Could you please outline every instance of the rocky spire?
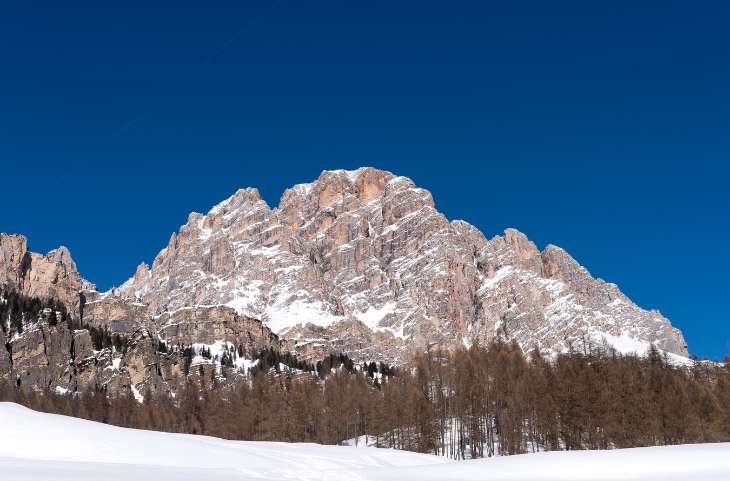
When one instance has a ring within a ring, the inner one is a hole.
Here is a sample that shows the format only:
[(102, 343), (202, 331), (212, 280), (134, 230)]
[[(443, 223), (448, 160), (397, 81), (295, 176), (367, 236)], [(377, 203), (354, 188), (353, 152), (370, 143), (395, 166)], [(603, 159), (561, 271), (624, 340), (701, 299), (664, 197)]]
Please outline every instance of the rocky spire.
[(77, 271), (76, 265), (68, 249), (63, 246), (53, 250), (44, 255), (28, 251), (26, 237), (19, 235), (0, 233), (0, 284), (4, 284), (26, 295), (42, 298), (55, 298), (64, 302), (70, 310), (71, 314), (76, 317), (80, 316), (80, 299), (79, 294), (83, 280)]

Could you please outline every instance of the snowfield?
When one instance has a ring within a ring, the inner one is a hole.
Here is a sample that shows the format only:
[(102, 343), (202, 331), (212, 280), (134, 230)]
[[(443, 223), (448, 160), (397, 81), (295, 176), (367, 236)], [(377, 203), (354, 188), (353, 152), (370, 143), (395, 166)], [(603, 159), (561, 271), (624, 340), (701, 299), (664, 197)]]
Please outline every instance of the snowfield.
[(101, 480), (150, 481), (185, 480), (325, 480), (364, 479), (355, 474), (374, 469), (443, 464), (445, 460), (433, 456), (392, 450), (365, 449), (309, 444), (228, 441), (212, 437), (167, 433), (121, 428), (75, 418), (36, 412), (12, 403), (0, 403), (0, 481)]
[(3, 481), (98, 480), (152, 481), (169, 480), (239, 480), (426, 481), (472, 480), (551, 481), (565, 480), (688, 481), (730, 481), (730, 443), (663, 447), (607, 451), (582, 451), (536, 454), (458, 462), (434, 456), (384, 449), (259, 442), (237, 442), (202, 436), (163, 433), (120, 428), (68, 417), (35, 412), (16, 404), (0, 402), (0, 477)]

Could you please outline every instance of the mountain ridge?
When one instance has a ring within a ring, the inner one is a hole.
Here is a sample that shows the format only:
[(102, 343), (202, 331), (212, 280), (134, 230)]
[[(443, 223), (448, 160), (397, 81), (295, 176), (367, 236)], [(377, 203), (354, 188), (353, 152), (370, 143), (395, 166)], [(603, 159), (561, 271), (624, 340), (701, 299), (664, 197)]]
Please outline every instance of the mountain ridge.
[[(600, 347), (645, 355), (653, 345), (665, 352), (675, 364), (688, 363), (685, 338), (659, 311), (640, 309), (613, 284), (595, 278), (563, 249), (550, 244), (541, 250), (520, 231), (509, 228), (488, 240), (478, 228), (462, 220), (451, 221), (437, 211), (431, 194), (407, 178), (370, 168), (353, 171), (324, 171), (316, 181), (287, 188), (278, 207), (271, 209), (254, 188), (241, 189), (205, 214), (192, 213), (149, 266), (141, 262), (133, 276), (119, 287), (101, 293), (79, 274), (69, 251), (61, 246), (44, 255), (28, 251), (24, 236), (0, 234), (0, 301), (9, 317), (4, 322), (5, 349), (0, 349), (0, 377), (20, 385), (75, 392), (91, 387), (116, 392), (131, 392), (140, 400), (144, 391), (175, 393), (190, 375), (202, 385), (218, 382), (234, 383), (245, 377), (259, 352), (271, 349), (295, 354), (299, 360), (317, 362), (332, 353), (345, 353), (357, 362), (384, 361), (390, 364), (406, 364), (413, 354), (435, 346), (443, 348), (496, 341), (516, 341), (525, 352), (536, 347), (546, 354)], [(25, 298), (25, 314), (2, 298), (14, 291)], [(31, 298), (60, 300), (68, 309), (62, 313), (54, 303), (34, 304)]]
[(688, 354), (682, 335), (657, 310), (645, 311), (629, 300), (615, 285), (593, 277), (562, 248), (549, 244), (542, 251), (522, 233), (512, 228), (490, 239), (466, 220), (449, 220), (437, 211), (431, 194), (407, 178), (366, 166), (353, 171), (325, 171), (313, 182), (294, 185), (283, 192), (277, 207), (269, 207), (255, 187), (240, 189), (204, 214), (192, 212), (148, 268), (144, 262), (123, 285), (100, 296), (134, 300), (146, 304), (152, 316), (182, 307), (224, 305), (240, 314), (258, 318), (280, 335), (327, 350), (340, 349), (363, 358), (403, 359), (411, 344), (488, 341), (497, 337), (517, 340), (526, 350), (537, 344), (548, 350), (563, 350), (588, 338), (600, 342), (601, 338), (626, 336), (680, 355)]

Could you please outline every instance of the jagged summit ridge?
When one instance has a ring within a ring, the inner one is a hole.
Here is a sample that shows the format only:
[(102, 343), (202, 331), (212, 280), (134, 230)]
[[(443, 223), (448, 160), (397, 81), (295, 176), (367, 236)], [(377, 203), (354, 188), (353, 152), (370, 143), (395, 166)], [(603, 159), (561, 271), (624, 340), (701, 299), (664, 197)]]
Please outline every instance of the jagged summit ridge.
[(126, 299), (145, 306), (150, 317), (194, 306), (227, 306), (246, 316), (259, 318), (278, 334), (327, 349), (344, 350), (360, 357), (399, 359), (412, 347), (436, 343), (487, 341), (497, 337), (516, 340), (526, 349), (534, 345), (558, 351), (585, 338), (629, 339), (658, 345), (661, 349), (684, 355), (687, 351), (682, 335), (659, 312), (640, 309), (613, 285), (595, 278), (563, 250), (550, 244), (542, 252), (523, 234), (512, 228), (490, 239), (465, 221), (450, 221), (437, 211), (431, 194), (407, 178), (372, 168), (361, 168), (354, 171), (324, 171), (315, 182), (295, 185), (282, 194), (278, 207), (270, 208), (255, 188), (242, 189), (204, 214), (193, 213), (148, 268), (141, 264), (134, 276), (105, 298)]

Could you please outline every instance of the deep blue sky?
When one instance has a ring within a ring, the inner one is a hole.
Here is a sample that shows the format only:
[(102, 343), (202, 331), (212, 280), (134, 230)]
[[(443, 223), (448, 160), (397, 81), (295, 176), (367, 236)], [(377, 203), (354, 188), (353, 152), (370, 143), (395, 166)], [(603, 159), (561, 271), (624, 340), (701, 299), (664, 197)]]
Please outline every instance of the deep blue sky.
[(641, 306), (658, 308), (685, 332), (692, 353), (717, 358), (730, 352), (730, 275), (728, 193), (730, 150), (730, 3), (724, 2), (473, 2), (236, 2), (118, 2), (64, 2), (5, 2), (0, 20), (0, 231), (24, 233), (33, 250), (46, 251), (61, 243), (70, 248), (83, 274), (103, 288), (122, 283), (142, 260), (149, 262), (192, 210), (204, 212), (240, 187), (256, 186), (273, 206), (286, 186), (315, 179), (323, 169), (374, 165), (409, 177), (433, 193), (438, 208), (450, 218), (465, 218), (491, 237), (510, 225), (527, 233), (541, 248), (550, 242), (566, 248), (595, 275), (615, 282)]

